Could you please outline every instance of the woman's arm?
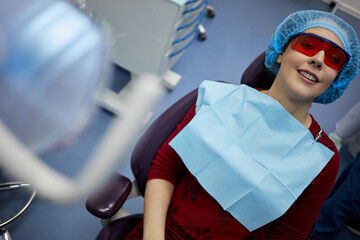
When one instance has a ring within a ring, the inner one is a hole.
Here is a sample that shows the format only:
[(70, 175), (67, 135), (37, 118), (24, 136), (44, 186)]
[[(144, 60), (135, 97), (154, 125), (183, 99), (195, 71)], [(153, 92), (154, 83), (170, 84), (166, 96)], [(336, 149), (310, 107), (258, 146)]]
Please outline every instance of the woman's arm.
[(148, 180), (145, 193), (144, 216), (144, 229), (143, 240), (150, 240), (154, 239), (159, 240), (165, 239), (165, 227), (166, 217), (169, 205), (173, 192), (174, 188), (173, 184), (165, 180), (159, 179), (153, 179), (149, 181)]
[(194, 104), (182, 121), (178, 124), (176, 129), (169, 137), (161, 147), (157, 153), (153, 161), (148, 175), (148, 179), (145, 192), (144, 211), (144, 225), (143, 240), (149, 240), (153, 239), (160, 240), (165, 239), (165, 229), (167, 213), (174, 189), (174, 187), (180, 180), (186, 170), (185, 166), (180, 158), (177, 154), (168, 144), (190, 121), (195, 116), (195, 106)]

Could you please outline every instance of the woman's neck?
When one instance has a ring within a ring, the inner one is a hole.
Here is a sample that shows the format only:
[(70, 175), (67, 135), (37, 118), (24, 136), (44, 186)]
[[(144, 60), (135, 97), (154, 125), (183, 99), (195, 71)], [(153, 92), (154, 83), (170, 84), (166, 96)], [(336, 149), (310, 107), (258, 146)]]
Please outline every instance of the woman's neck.
[(312, 104), (312, 102), (300, 102), (290, 98), (287, 94), (283, 94), (281, 91), (277, 90), (277, 88), (271, 87), (269, 90), (265, 90), (261, 92), (272, 97), (276, 100), (294, 117), (307, 128), (309, 128), (312, 122), (312, 119), (309, 113), (310, 108)]

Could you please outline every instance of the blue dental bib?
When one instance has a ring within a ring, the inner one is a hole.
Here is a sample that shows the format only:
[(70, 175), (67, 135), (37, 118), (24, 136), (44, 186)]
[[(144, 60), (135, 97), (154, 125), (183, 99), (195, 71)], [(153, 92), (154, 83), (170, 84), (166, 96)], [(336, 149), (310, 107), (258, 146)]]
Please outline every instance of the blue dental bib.
[(190, 172), (194, 175), (205, 190), (228, 212), (250, 231), (254, 230), (282, 216), (304, 190), (326, 165), (334, 153), (322, 144), (316, 141), (310, 131), (285, 110), (275, 99), (245, 85), (238, 86), (229, 84), (208, 81), (204, 81), (200, 86), (196, 106), (196, 115), (191, 121), (169, 144), (179, 155)]

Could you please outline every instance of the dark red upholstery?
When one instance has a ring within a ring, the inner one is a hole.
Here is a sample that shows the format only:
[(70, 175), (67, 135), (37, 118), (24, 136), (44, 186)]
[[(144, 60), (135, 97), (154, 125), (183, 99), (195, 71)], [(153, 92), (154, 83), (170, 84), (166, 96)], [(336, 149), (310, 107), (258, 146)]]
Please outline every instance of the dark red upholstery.
[[(133, 151), (131, 158), (131, 167), (141, 193), (144, 194), (147, 176), (152, 160), (160, 147), (164, 143), (167, 138), (175, 129), (177, 125), (196, 101), (197, 95), (197, 88), (182, 98), (174, 104), (156, 119), (149, 127), (137, 143)], [(124, 239), (128, 234), (142, 219), (142, 215), (131, 215), (111, 222), (104, 227), (97, 236), (96, 240), (115, 240)], [(124, 177), (117, 173), (111, 183), (115, 195), (111, 196), (111, 189), (106, 190), (108, 194), (99, 198), (94, 197), (94, 200), (89, 198), (86, 204), (88, 210), (96, 216), (107, 216), (110, 212), (114, 214), (121, 206), (116, 209), (114, 207), (104, 213), (101, 209), (101, 206), (109, 205), (116, 206), (122, 205), (123, 201), (118, 198), (113, 197), (118, 194), (121, 188), (120, 184)], [(119, 181), (119, 185), (117, 186), (117, 190), (114, 188), (117, 181)], [(105, 203), (100, 203), (102, 198)]]
[(244, 84), (248, 85), (254, 88), (258, 88), (269, 89), (271, 86), (275, 78), (274, 74), (267, 69), (264, 64), (265, 56), (265, 52), (262, 52), (247, 68), (244, 72), (241, 79), (241, 83)]
[(126, 200), (131, 191), (132, 185), (130, 180), (120, 174), (115, 173), (106, 184), (105, 188), (98, 192), (88, 198), (86, 202), (86, 206), (87, 210), (95, 216), (103, 219), (107, 219), (114, 215), (122, 206)]

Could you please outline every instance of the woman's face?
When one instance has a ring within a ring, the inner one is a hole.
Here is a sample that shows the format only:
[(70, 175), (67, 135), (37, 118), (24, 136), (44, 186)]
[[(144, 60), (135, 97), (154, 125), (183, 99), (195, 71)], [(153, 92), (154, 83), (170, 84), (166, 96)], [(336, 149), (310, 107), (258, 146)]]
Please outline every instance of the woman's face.
[[(284, 52), (284, 53), (278, 56), (277, 62), (281, 64), (278, 74), (276, 78), (284, 88), (288, 94), (290, 98), (296, 101), (307, 102), (312, 102), (314, 98), (319, 96), (329, 87), (336, 77), (338, 73), (338, 71), (328, 66), (324, 62), (324, 51), (322, 50), (313, 56), (311, 57), (305, 55), (295, 50), (290, 47), (291, 42)], [(330, 30), (323, 28), (312, 28), (305, 31), (304, 32), (317, 35), (327, 39), (343, 47), (343, 46), (339, 38)]]

